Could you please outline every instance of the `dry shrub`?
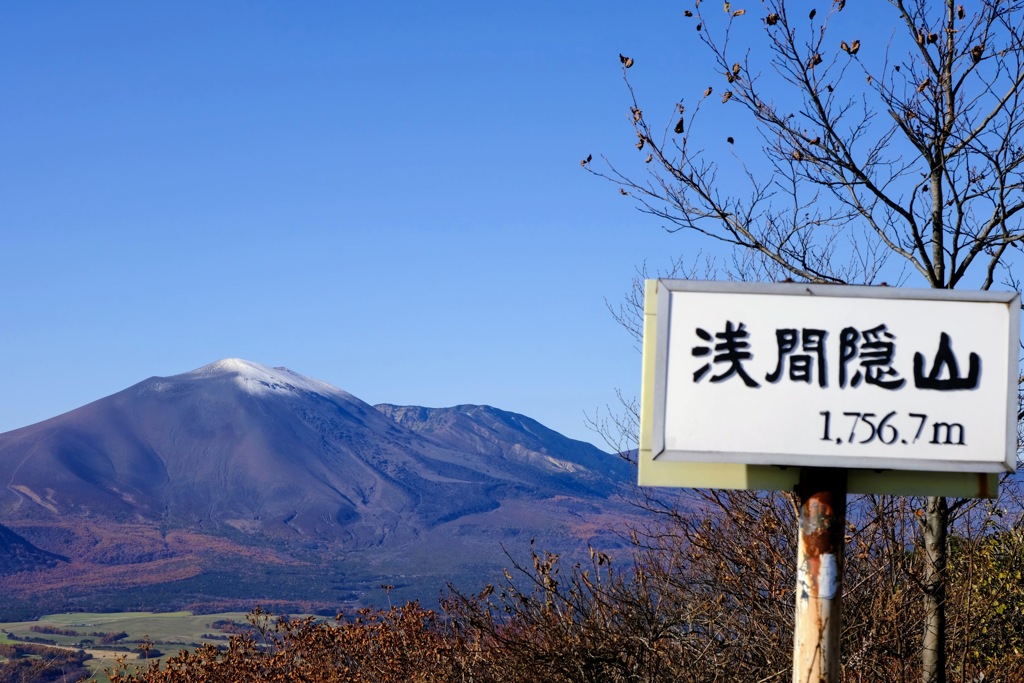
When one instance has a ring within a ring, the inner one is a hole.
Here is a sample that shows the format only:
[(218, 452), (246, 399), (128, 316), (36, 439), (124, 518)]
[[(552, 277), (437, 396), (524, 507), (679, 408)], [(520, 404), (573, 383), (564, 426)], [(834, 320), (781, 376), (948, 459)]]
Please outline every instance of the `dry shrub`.
[[(785, 681), (791, 677), (795, 574), (795, 506), (791, 495), (705, 491), (684, 506), (652, 505), (657, 523), (632, 532), (633, 557), (617, 561), (594, 549), (588, 561), (569, 564), (554, 554), (532, 549), (527, 563), (513, 561), (502, 580), (473, 595), (453, 587), (438, 612), (413, 603), (385, 610), (365, 610), (335, 621), (275, 619), (258, 610), (250, 616), (252, 630), (233, 635), (224, 649), (208, 646), (136, 672), (123, 662), (111, 676), (113, 683), (228, 683), (306, 681), (313, 683), (533, 683), (613, 683)], [(924, 562), (917, 544), (922, 518), (920, 501), (885, 497), (856, 497), (851, 501), (846, 548), (842, 641), (845, 682), (858, 683), (920, 681), (920, 648), (924, 620), (920, 597)], [(1022, 519), (991, 503), (966, 503), (958, 510), (951, 543), (950, 586), (947, 598), (950, 681), (1024, 681), (1024, 539)]]

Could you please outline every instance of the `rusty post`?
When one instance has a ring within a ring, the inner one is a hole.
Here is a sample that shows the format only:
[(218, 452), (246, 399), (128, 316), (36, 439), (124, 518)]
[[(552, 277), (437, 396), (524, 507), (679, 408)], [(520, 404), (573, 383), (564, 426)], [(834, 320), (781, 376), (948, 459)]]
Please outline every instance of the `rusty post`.
[(794, 636), (793, 683), (839, 683), (841, 674), (839, 638), (843, 566), (844, 532), (846, 521), (846, 471), (841, 469), (803, 468), (795, 491), (799, 502), (796, 606)]

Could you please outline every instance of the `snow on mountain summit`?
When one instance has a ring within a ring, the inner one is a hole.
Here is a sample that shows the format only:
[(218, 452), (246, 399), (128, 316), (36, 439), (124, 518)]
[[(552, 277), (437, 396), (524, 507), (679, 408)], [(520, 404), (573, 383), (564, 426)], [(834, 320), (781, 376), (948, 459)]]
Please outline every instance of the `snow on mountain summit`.
[(324, 395), (351, 397), (348, 393), (330, 384), (304, 376), (284, 367), (271, 368), (251, 361), (237, 358), (226, 358), (214, 362), (182, 375), (180, 377), (193, 379), (222, 377), (230, 377), (242, 389), (248, 393), (258, 395), (279, 391), (304, 391)]

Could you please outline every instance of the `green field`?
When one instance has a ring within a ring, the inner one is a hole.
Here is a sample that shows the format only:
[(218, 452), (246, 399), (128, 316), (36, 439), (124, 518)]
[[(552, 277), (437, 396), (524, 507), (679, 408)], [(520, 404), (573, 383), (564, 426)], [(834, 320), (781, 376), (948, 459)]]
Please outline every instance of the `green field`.
[[(69, 613), (48, 615), (32, 621), (0, 622), (0, 643), (26, 642), (84, 650), (93, 656), (88, 662), (90, 669), (101, 683), (108, 680), (103, 671), (114, 666), (116, 656), (124, 655), (132, 659), (139, 657), (139, 647), (147, 638), (164, 658), (174, 655), (182, 649), (191, 649), (206, 643), (225, 645), (228, 633), (215, 627), (214, 622), (229, 621), (245, 625), (247, 612), (234, 612), (196, 615), (190, 612), (153, 613), (149, 612), (128, 612), (124, 613)], [(128, 634), (107, 644), (102, 643), (103, 635)]]

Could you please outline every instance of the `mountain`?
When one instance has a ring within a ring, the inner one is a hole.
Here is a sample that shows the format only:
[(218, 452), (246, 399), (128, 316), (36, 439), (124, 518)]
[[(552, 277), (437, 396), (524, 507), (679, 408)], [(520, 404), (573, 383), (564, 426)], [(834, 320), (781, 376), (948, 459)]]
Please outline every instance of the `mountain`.
[[(157, 602), (173, 583), (196, 601), (253, 598), (329, 601), (362, 599), (382, 582), (407, 584), (410, 594), (443, 584), (443, 577), (474, 576), (509, 562), (502, 549), (525, 551), (531, 536), (549, 548), (565, 551), (591, 543), (618, 544), (609, 521), (633, 514), (625, 501), (633, 474), (628, 465), (588, 444), (567, 439), (527, 417), (481, 405), (438, 409), (388, 405), (374, 407), (333, 386), (287, 370), (227, 358), (179, 376), (153, 378), (50, 420), (0, 435), (0, 521), (43, 552), (69, 559), (0, 580), (0, 587), (28, 597), (55, 586), (81, 600), (129, 600), (133, 595)], [(240, 561), (248, 580), (218, 587), (219, 578), (236, 577)]]
[(622, 482), (631, 480), (634, 475), (631, 467), (622, 459), (609, 457), (587, 443), (567, 438), (528, 417), (486, 406), (466, 405), (438, 409), (380, 404), (375, 407), (400, 425), (443, 447), (482, 455), (493, 461), (532, 468), (534, 486), (544, 482), (553, 487), (568, 484), (577, 493), (588, 491), (595, 496), (607, 496), (621, 490)]
[(67, 558), (40, 550), (23, 538), (9, 529), (0, 525), (0, 575), (22, 572), (54, 567), (63, 562), (68, 562)]

